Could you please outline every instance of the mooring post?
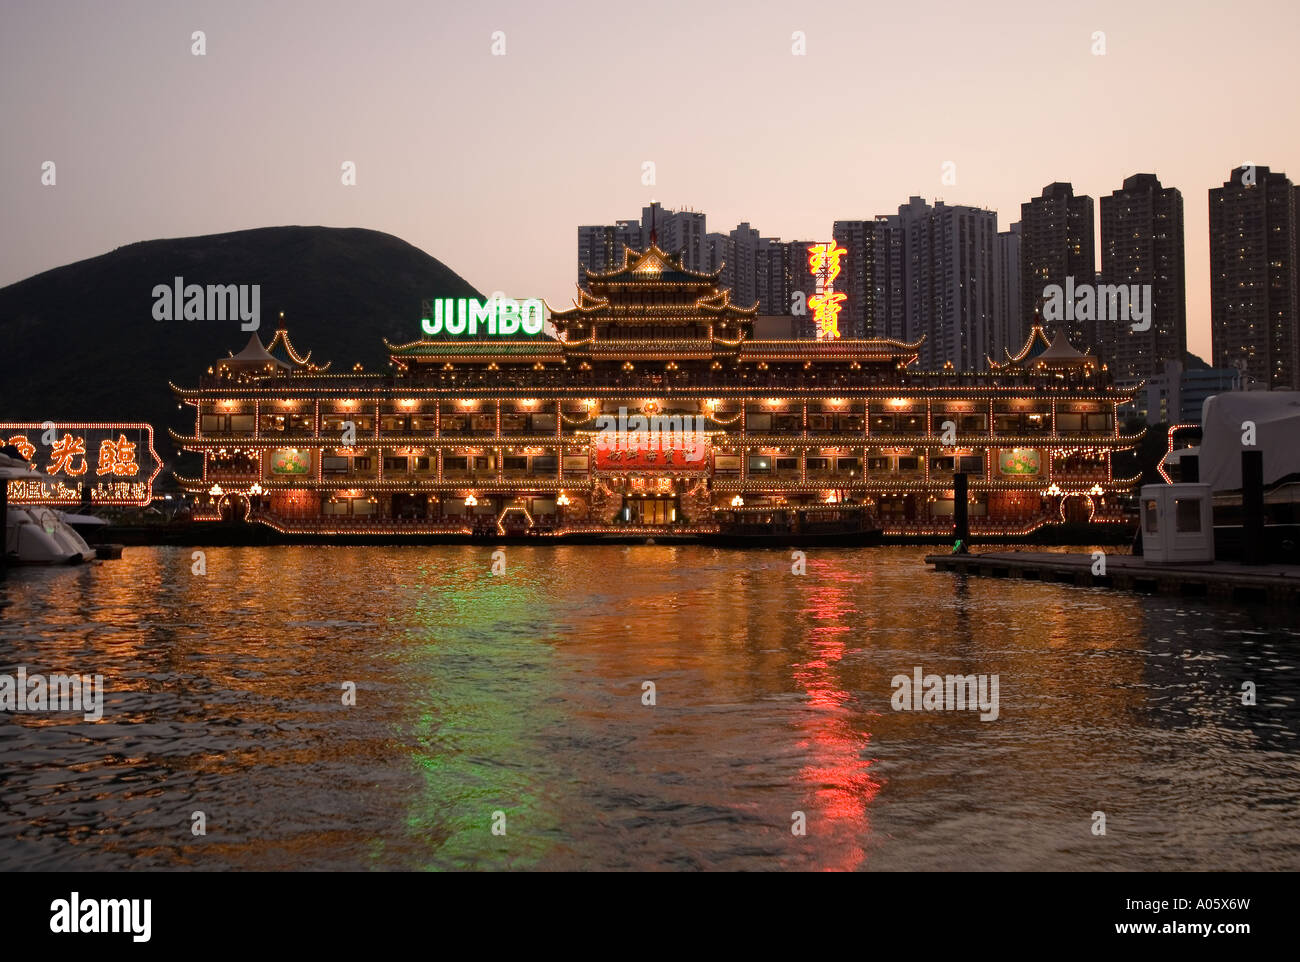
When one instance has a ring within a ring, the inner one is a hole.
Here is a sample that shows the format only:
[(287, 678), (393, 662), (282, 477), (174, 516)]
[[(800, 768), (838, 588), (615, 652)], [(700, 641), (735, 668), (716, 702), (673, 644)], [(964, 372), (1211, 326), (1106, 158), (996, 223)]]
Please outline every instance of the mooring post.
[(1266, 554), (1264, 548), (1263, 456), (1260, 449), (1242, 450), (1242, 563), (1254, 565), (1266, 563)]
[(955, 539), (963, 551), (969, 543), (969, 530), (967, 492), (968, 475), (963, 472), (956, 472), (954, 476), (954, 513)]

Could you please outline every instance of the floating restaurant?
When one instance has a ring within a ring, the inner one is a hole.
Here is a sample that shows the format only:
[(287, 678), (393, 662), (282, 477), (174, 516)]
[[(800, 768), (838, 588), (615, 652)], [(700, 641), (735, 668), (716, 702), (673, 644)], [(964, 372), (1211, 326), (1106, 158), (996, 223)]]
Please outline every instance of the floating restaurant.
[[(539, 302), (429, 301), (420, 340), (387, 346), (392, 368), (385, 373), (332, 372), (296, 350), (282, 325), (268, 345), (253, 333), (243, 351), (216, 362), (195, 388), (171, 387), (195, 413), (193, 434), (171, 433), (179, 448), (202, 455), (202, 475), (177, 479), (198, 501), (195, 518), (257, 521), (287, 535), (351, 535), (708, 536), (739, 526), (860, 518), (888, 536), (946, 536), (954, 531), (956, 475), (964, 473), (971, 535), (1023, 535), (1055, 522), (1123, 522), (1122, 499), (1139, 479), (1113, 477), (1112, 454), (1135, 447), (1142, 434), (1122, 434), (1115, 412), (1135, 391), (1117, 389), (1098, 360), (1034, 325), (1023, 348), (976, 372), (917, 370), (918, 342), (840, 339), (834, 320), (839, 298), (828, 283), (809, 299), (822, 336), (802, 339), (762, 339), (756, 306), (734, 305), (717, 272), (696, 273), (652, 241), (645, 251), (627, 250), (620, 268), (588, 275), (571, 308), (538, 314)], [(837, 261), (832, 245), (817, 245), (811, 263)]]

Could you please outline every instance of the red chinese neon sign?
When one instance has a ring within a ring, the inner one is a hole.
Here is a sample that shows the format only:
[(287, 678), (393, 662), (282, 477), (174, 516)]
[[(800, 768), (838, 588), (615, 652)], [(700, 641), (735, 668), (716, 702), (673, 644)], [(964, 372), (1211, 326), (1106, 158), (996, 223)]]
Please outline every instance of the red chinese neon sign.
[(640, 433), (603, 432), (596, 437), (595, 471), (647, 471), (707, 474), (709, 460), (709, 441), (706, 435), (693, 432), (674, 433), (652, 431)]
[(33, 467), (32, 478), (8, 481), (8, 497), (16, 504), (74, 505), (82, 503), (82, 487), (89, 489), (91, 505), (146, 506), (153, 500), (152, 485), (163, 465), (153, 447), (153, 427), (144, 423), (11, 423), (0, 423), (0, 444), (12, 445)]

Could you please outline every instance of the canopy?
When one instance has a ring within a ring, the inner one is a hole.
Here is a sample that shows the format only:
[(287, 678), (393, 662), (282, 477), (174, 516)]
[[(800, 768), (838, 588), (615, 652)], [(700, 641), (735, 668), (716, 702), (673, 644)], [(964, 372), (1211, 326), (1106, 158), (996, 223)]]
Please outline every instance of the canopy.
[(1215, 492), (1241, 489), (1241, 451), (1247, 448), (1242, 439), (1253, 422), (1255, 446), (1263, 452), (1264, 485), (1271, 484), (1290, 474), (1300, 473), (1300, 392), (1231, 391), (1208, 397), (1204, 402), (1202, 415), (1203, 437), (1200, 448), (1199, 473), (1201, 482), (1209, 484)]

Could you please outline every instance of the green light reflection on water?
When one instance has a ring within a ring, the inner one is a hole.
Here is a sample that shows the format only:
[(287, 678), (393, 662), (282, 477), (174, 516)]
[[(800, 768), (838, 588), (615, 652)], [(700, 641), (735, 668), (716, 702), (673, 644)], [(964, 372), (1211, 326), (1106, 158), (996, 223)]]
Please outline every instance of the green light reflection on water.
[[(414, 683), (427, 685), (428, 697), (415, 696), (413, 704), (422, 709), (401, 735), (423, 784), (419, 795), (411, 799), (404, 821), (418, 852), (428, 850), (423, 869), (522, 868), (535, 865), (554, 844), (559, 818), (555, 801), (541, 797), (548, 765), (541, 739), (560, 719), (547, 700), (555, 698), (554, 655), (550, 640), (528, 626), (550, 624), (546, 594), (521, 566), (497, 578), (477, 564), (473, 570), (432, 567), (419, 572), (423, 586), (409, 618), (408, 636), (416, 642), (403, 652), (405, 669)], [(493, 812), (505, 813), (506, 835), (492, 835)], [(521, 687), (519, 666), (528, 666)], [(512, 678), (508, 688), (500, 679)]]

